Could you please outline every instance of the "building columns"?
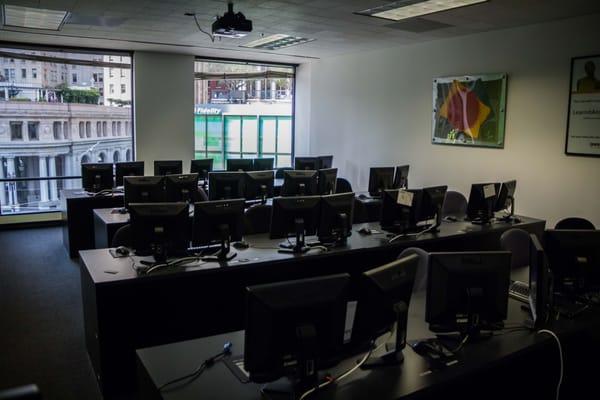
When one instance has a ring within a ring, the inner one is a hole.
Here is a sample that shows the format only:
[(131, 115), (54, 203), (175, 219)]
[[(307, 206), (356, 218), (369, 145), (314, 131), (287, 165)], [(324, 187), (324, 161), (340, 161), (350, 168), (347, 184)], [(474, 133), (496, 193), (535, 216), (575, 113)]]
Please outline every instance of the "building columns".
[[(16, 182), (7, 182), (8, 190), (8, 205), (13, 206), (17, 205), (18, 203), (17, 199)], [(9, 157), (6, 159), (7, 165), (7, 178), (12, 178), (16, 177), (15, 170), (15, 161), (14, 157)]]
[[(57, 180), (52, 180), (48, 181), (50, 193), (50, 200), (54, 201), (58, 200), (57, 184)], [(49, 176), (54, 177), (56, 176), (56, 157), (51, 155), (48, 159), (49, 165), (48, 163), (49, 169)]]
[(276, 100), (276, 82), (277, 81), (273, 80), (271, 82), (271, 98), (272, 100)]
[[(47, 202), (49, 201), (48, 192), (48, 181), (40, 180), (40, 203)], [(41, 156), (39, 158), (39, 178), (43, 178), (48, 176), (47, 169), (47, 157)]]
[[(1, 206), (5, 206), (7, 205), (7, 201), (6, 190), (8, 185), (4, 182), (0, 184), (0, 204)], [(4, 167), (4, 160), (1, 156), (0, 159), (0, 179), (4, 179), (5, 178)]]

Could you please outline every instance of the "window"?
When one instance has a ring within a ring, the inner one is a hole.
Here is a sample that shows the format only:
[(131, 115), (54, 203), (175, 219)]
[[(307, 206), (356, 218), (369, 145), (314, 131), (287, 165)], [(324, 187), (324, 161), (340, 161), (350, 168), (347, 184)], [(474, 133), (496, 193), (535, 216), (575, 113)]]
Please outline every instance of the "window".
[(121, 94), (125, 94), (126, 92), (126, 85), (124, 84), (119, 85), (121, 86)]
[(59, 122), (53, 122), (53, 136), (55, 140), (60, 140), (62, 137), (62, 126), (63, 126), (62, 122), (58, 121)]
[(92, 134), (91, 133), (91, 123), (92, 122), (88, 121), (85, 123), (86, 131), (86, 136), (87, 138), (91, 138)]
[(125, 121), (125, 136), (128, 136), (129, 134), (129, 121)]
[(79, 136), (82, 140), (85, 136), (85, 131), (84, 122), (79, 122)]
[(109, 92), (110, 94), (114, 94), (114, 84), (110, 84), (109, 87)]
[(21, 78), (23, 79), (27, 79), (27, 69), (23, 68), (21, 70)]
[(103, 137), (107, 137), (107, 123), (108, 122), (104, 121), (102, 123), (102, 135)]
[(114, 75), (113, 68), (109, 68), (109, 77), (112, 77), (110, 78), (114, 77)]
[(125, 78), (125, 72), (122, 68), (120, 71), (120, 76), (121, 78)]
[(15, 69), (12, 68), (9, 70), (10, 74), (9, 79), (12, 81), (16, 80), (15, 79)]
[(11, 140), (23, 140), (23, 124), (22, 122), (18, 122), (10, 121)]
[(97, 137), (101, 137), (102, 135), (102, 124), (99, 120), (96, 124), (96, 135)]
[(36, 68), (32, 68), (32, 77), (33, 79), (37, 79), (37, 70)]
[(29, 140), (39, 140), (39, 122), (28, 122), (28, 136)]
[(72, 83), (77, 83), (78, 81), (78, 77), (76, 73), (73, 73), (72, 76)]
[(63, 136), (65, 140), (69, 139), (70, 137), (70, 127), (68, 122), (64, 122), (63, 125)]
[(114, 120), (111, 125), (111, 132), (112, 136), (116, 136), (117, 132), (116, 131), (116, 123)]
[(121, 136), (122, 132), (121, 134), (122, 125), (121, 121), (118, 121), (117, 124), (117, 135), (120, 136)]

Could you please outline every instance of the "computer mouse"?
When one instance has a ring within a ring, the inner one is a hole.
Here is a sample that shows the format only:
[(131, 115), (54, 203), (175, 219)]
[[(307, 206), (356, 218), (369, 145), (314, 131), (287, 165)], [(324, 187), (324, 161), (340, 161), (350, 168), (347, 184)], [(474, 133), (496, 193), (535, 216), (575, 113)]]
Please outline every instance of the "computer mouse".
[(120, 255), (121, 256), (128, 256), (130, 252), (129, 249), (124, 246), (120, 246), (115, 249), (116, 254)]
[(364, 194), (360, 194), (359, 196), (358, 194), (358, 198), (363, 199), (367, 198), (368, 197)]
[(237, 241), (239, 242), (235, 242), (232, 244), (234, 248), (239, 249), (246, 249), (250, 247), (249, 243), (248, 243), (244, 241)]
[(366, 235), (371, 235), (372, 233), (371, 229), (365, 226), (365, 227), (360, 228), (358, 232), (361, 234)]

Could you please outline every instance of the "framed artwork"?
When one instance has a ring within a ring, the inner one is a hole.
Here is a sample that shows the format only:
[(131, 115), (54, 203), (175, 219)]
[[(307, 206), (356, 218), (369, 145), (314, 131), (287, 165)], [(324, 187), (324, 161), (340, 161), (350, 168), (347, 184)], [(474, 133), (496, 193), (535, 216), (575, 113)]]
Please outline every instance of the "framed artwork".
[(433, 80), (433, 106), (432, 143), (437, 144), (455, 145), (475, 147), (503, 148), (505, 136), (505, 117), (507, 74), (487, 74), (485, 75), (475, 75), (437, 78)]
[(600, 81), (597, 77), (596, 69), (600, 67), (600, 55), (595, 56), (579, 57), (571, 59), (570, 87), (569, 106), (565, 151), (566, 155), (574, 155), (600, 157)]

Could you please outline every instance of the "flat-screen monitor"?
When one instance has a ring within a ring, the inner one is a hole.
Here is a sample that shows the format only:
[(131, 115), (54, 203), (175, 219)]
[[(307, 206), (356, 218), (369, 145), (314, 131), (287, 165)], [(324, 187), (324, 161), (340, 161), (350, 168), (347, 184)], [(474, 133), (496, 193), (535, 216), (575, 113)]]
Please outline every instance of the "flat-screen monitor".
[(333, 155), (325, 155), (323, 156), (318, 156), (318, 158), (320, 162), (319, 168), (322, 169), (329, 169), (333, 167)]
[(218, 253), (213, 255), (214, 258), (222, 260), (229, 260), (236, 255), (230, 252), (230, 243), (236, 241), (241, 241), (243, 234), (243, 221), (245, 205), (245, 199), (234, 199), (232, 200), (221, 200), (195, 203), (194, 208), (193, 237), (193, 246), (202, 246), (209, 245), (216, 242), (221, 244), (221, 248)]
[(334, 194), (321, 197), (321, 202), (320, 221), (318, 229), (318, 234), (319, 240), (323, 243), (336, 243), (342, 245), (346, 243), (346, 239), (351, 235), (354, 206), (354, 193), (345, 193), (341, 194)]
[(421, 204), (423, 196), (423, 190), (413, 189), (404, 191), (410, 193), (410, 195), (399, 198), (399, 194), (400, 190), (386, 190), (383, 192), (380, 224), (383, 229), (390, 232), (403, 233), (416, 229), (419, 219)]
[(402, 166), (396, 166), (395, 171), (393, 185), (393, 189), (404, 189), (408, 188), (408, 183), (409, 165), (404, 165)]
[(195, 173), (199, 174), (199, 179), (205, 182), (208, 178), (208, 174), (213, 171), (213, 158), (207, 159), (201, 159), (191, 160), (190, 169), (190, 173)]
[(258, 199), (265, 200), (273, 197), (274, 187), (274, 170), (267, 170), (265, 171), (254, 171), (246, 173), (245, 192), (245, 198), (248, 200), (254, 200)]
[(516, 189), (517, 180), (510, 180), (502, 183), (498, 193), (494, 207), (494, 211), (498, 211), (509, 210), (509, 214), (502, 218), (507, 221), (511, 221), (515, 211), (515, 200), (514, 196)]
[(530, 234), (529, 267), (529, 303), (534, 327), (538, 328), (546, 321), (548, 313), (548, 305), (550, 300), (549, 275), (548, 264), (544, 250), (539, 240), (535, 234)]
[(81, 167), (82, 185), (84, 190), (95, 193), (105, 190), (113, 188), (113, 164), (109, 163), (83, 163)]
[(284, 173), (284, 182), (281, 191), (281, 196), (310, 196), (318, 194), (317, 175), (317, 170), (286, 170)]
[(143, 256), (154, 255), (156, 262), (164, 262), (168, 257), (185, 255), (189, 246), (190, 236), (190, 222), (188, 205), (184, 203), (130, 203), (128, 208), (130, 213), (130, 222), (132, 231), (133, 245), (136, 255)]
[(322, 169), (318, 170), (318, 179), (317, 177), (318, 185), (318, 194), (322, 195), (326, 195), (335, 194), (336, 192), (337, 172), (337, 168), (330, 168), (328, 169)]
[(488, 223), (494, 216), (494, 208), (500, 187), (500, 183), (478, 183), (471, 186), (467, 209), (467, 218), (473, 222)]
[(189, 203), (198, 200), (198, 186), (199, 176), (196, 172), (192, 174), (169, 175), (165, 176), (165, 200), (168, 202), (185, 202)]
[(441, 224), (442, 218), (441, 212), (447, 190), (447, 186), (436, 186), (432, 187), (424, 188), (422, 198), (418, 219), (420, 221), (426, 221), (434, 219), (436, 220), (434, 225), (437, 229)]
[(182, 160), (155, 160), (154, 163), (154, 175), (157, 176), (171, 175), (182, 174)]
[(383, 191), (393, 188), (394, 172), (394, 167), (371, 167), (369, 175), (369, 183), (368, 190), (370, 195), (374, 197), (379, 197), (383, 195)]
[(116, 186), (124, 186), (123, 179), (126, 176), (144, 176), (144, 161), (134, 161), (132, 162), (119, 162), (115, 164)]
[(554, 290), (568, 294), (582, 294), (600, 289), (600, 230), (577, 230), (547, 229), (544, 236), (544, 247), (548, 256), (550, 267), (554, 275)]
[(314, 387), (318, 383), (316, 374), (320, 370), (332, 367), (340, 361), (343, 350), (344, 336), (350, 278), (349, 274), (340, 274), (321, 277), (251, 286), (247, 288), (245, 340), (244, 349), (244, 368), (248, 371), (250, 381), (258, 383), (268, 383), (289, 375), (302, 387)]
[(244, 197), (245, 173), (243, 172), (211, 172), (209, 175), (209, 200), (213, 200), (236, 199)]
[(386, 343), (386, 350), (380, 358), (372, 360), (366, 366), (373, 366), (397, 363), (403, 360), (402, 351), (406, 344), (408, 310), (410, 303), (413, 286), (419, 262), (419, 255), (412, 254), (363, 273), (358, 282), (358, 301), (355, 321), (352, 333), (352, 341), (355, 346), (374, 341), (380, 336), (395, 329), (396, 336), (393, 342)]
[(164, 202), (165, 200), (164, 177), (160, 176), (134, 176), (130, 177), (124, 177), (124, 203), (126, 208), (131, 203), (153, 203)]
[(251, 159), (227, 159), (226, 161), (227, 167), (227, 171), (235, 172), (236, 171), (244, 172), (247, 171), (252, 171), (253, 169), (253, 160)]
[(432, 332), (458, 332), (464, 335), (475, 336), (483, 329), (487, 330), (500, 329), (507, 316), (508, 306), (511, 260), (511, 252), (499, 251), (497, 252), (475, 252), (431, 253), (429, 259), (426, 304), (426, 319)]
[(320, 169), (320, 161), (318, 157), (295, 157), (294, 162), (294, 170), (308, 170), (315, 171)]
[(274, 158), (255, 158), (253, 161), (253, 170), (256, 171), (269, 171), (274, 169)]
[(270, 231), (270, 235), (271, 239), (280, 238), (289, 238), (289, 234), (295, 234), (296, 242), (294, 243), (288, 240), (289, 248), (285, 243), (281, 245), (284, 250), (290, 250), (294, 252), (303, 252), (307, 250), (305, 246), (305, 235), (315, 235), (319, 221), (320, 196), (297, 196), (295, 197), (277, 197), (273, 199), (272, 217)]

